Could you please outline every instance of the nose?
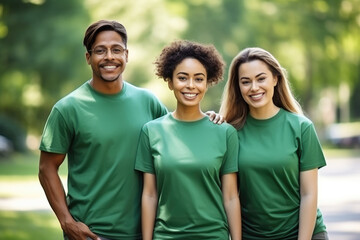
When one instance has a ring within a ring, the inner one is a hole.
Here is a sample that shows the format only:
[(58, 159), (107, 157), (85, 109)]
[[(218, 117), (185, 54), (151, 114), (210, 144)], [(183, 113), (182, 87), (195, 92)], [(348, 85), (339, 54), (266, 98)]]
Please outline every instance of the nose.
[(253, 81), (251, 85), (251, 89), (252, 91), (256, 91), (260, 88), (259, 87), (256, 81)]
[(114, 56), (111, 50), (112, 49), (107, 49), (105, 56), (105, 58), (110, 59), (114, 58)]
[(190, 88), (194, 88), (194, 79), (193, 78), (189, 78), (189, 80), (187, 82), (187, 87)]

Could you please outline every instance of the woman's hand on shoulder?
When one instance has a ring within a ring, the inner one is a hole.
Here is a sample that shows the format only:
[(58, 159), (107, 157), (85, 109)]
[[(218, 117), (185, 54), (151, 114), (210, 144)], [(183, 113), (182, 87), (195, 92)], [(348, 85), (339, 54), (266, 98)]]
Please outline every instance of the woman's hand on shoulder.
[(215, 124), (219, 124), (219, 125), (225, 122), (226, 122), (224, 117), (221, 115), (213, 111), (208, 111), (205, 113), (208, 117), (209, 115), (209, 120), (213, 122)]

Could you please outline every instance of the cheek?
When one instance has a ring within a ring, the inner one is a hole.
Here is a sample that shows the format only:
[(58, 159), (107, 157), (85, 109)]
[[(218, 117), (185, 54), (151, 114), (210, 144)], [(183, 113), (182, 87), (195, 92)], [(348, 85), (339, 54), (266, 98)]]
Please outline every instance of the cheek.
[(247, 95), (245, 93), (247, 92), (247, 88), (243, 86), (241, 87), (239, 86), (240, 93), (244, 98), (244, 95)]

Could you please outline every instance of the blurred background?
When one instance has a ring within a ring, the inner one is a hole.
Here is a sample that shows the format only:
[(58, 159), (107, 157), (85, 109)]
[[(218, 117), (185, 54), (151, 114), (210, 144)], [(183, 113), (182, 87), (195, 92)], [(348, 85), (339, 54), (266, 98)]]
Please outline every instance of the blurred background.
[[(305, 113), (314, 123), (328, 159), (335, 158), (360, 159), (360, 0), (171, 0), (134, 0), (130, 1), (108, 0), (0, 0), (0, 201), (9, 201), (20, 192), (24, 193), (22, 186), (32, 182), (38, 187), (37, 178), (38, 145), (45, 121), (55, 102), (91, 78), (91, 70), (85, 60), (85, 49), (82, 45), (83, 35), (89, 24), (100, 19), (114, 19), (124, 24), (128, 32), (129, 63), (124, 74), (125, 80), (132, 84), (152, 90), (171, 111), (175, 106), (174, 98), (164, 82), (155, 76), (153, 62), (164, 46), (177, 39), (186, 39), (213, 44), (221, 53), (227, 64), (224, 81), (209, 90), (203, 101), (203, 110), (218, 111), (222, 92), (231, 60), (242, 48), (258, 46), (270, 51), (286, 69), (296, 97), (304, 108)], [(53, 226), (58, 234), (59, 227), (53, 215), (47, 211), (39, 213), (13, 211), (5, 207), (0, 212), (0, 239), (61, 239), (61, 237), (34, 237), (29, 229), (36, 229), (33, 224)], [(39, 231), (48, 236), (52, 236), (48, 227)], [(28, 186), (28, 196), (37, 192)], [(19, 225), (30, 228), (19, 233)], [(45, 196), (41, 195), (47, 208)], [(66, 165), (62, 173), (66, 176)]]

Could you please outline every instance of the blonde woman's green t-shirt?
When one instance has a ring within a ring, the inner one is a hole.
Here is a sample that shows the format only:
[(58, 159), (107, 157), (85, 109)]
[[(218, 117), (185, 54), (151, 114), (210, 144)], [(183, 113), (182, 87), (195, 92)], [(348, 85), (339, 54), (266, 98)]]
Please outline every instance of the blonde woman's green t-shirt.
[[(238, 132), (240, 148), (239, 153), (239, 183), (240, 199), (242, 210), (242, 219), (243, 239), (259, 240), (268, 239), (297, 239), (299, 223), (300, 199), (300, 172), (322, 167), (326, 164), (320, 144), (312, 122), (304, 116), (281, 110), (274, 117), (264, 120), (257, 120), (248, 115), (245, 125)], [(314, 228), (314, 234), (326, 231), (321, 213), (318, 209), (316, 224)]]

